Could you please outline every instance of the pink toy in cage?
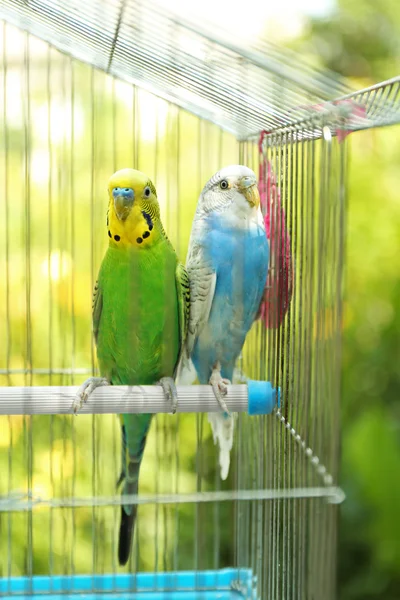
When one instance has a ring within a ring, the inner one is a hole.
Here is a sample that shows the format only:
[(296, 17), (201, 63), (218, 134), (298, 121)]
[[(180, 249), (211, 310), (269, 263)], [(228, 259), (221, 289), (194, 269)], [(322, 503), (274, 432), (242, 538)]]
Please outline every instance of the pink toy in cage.
[(275, 329), (281, 324), (288, 310), (293, 292), (293, 266), (290, 248), (290, 237), (285, 222), (285, 214), (281, 204), (280, 191), (276, 183), (276, 177), (272, 170), (270, 162), (265, 158), (262, 149), (263, 140), (267, 132), (263, 131), (260, 136), (259, 145), (260, 158), (259, 177), (259, 188), (261, 204), (265, 215), (264, 219), (267, 237), (270, 245), (270, 266), (263, 298), (259, 314), (267, 329)]

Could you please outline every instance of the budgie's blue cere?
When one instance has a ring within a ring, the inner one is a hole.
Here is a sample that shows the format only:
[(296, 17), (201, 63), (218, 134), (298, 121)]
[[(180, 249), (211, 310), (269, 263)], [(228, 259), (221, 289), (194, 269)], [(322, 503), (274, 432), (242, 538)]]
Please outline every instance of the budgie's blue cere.
[[(255, 174), (249, 168), (239, 165), (234, 165), (221, 170), (211, 178), (202, 191), (198, 202), (191, 235), (187, 263), (191, 293), (191, 308), (186, 349), (186, 357), (191, 357), (201, 383), (210, 383), (222, 408), (226, 407), (223, 397), (232, 378), (235, 363), (240, 353), (247, 334), (258, 312), (264, 291), (268, 271), (269, 249), (260, 207), (260, 201)], [(229, 453), (232, 446), (234, 421), (231, 416), (222, 412), (209, 414), (215, 441), (219, 440), (221, 475), (223, 479), (227, 478), (229, 466)]]

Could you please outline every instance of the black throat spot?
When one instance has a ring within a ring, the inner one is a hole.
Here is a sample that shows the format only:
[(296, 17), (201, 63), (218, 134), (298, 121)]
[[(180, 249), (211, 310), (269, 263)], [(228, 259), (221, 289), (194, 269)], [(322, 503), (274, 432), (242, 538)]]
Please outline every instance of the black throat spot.
[(146, 221), (149, 229), (151, 231), (153, 228), (153, 222), (151, 216), (147, 212), (143, 211), (142, 210), (142, 214)]

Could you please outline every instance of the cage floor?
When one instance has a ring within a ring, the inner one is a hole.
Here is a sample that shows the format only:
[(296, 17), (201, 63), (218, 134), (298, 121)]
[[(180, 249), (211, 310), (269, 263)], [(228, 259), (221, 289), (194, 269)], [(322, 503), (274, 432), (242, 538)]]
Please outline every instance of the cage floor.
[(255, 598), (253, 590), (253, 577), (251, 569), (238, 569), (231, 568), (217, 571), (190, 571), (170, 573), (141, 573), (134, 575), (119, 574), (115, 575), (95, 575), (15, 577), (0, 579), (0, 596), (4, 598), (11, 597), (20, 599), (26, 597), (32, 600), (43, 600), (44, 595), (47, 600), (64, 600), (78, 596), (87, 600), (97, 600), (104, 595), (109, 600), (115, 598), (121, 600), (131, 598), (147, 600), (172, 600), (176, 598), (184, 598), (188, 600), (232, 600), (240, 598)]

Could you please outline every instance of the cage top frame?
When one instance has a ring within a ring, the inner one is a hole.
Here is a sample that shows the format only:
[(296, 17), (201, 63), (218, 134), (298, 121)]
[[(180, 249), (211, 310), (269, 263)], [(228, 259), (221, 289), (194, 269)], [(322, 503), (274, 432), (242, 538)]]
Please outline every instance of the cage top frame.
[(298, 58), (296, 54), (264, 42), (244, 48), (230, 35), (222, 29), (185, 20), (147, 0), (91, 0), (85, 3), (75, 0), (2, 0), (0, 7), (0, 19), (32, 34), (72, 57), (149, 91), (198, 116), (212, 122), (241, 139), (246, 139), (255, 131), (286, 127), (290, 121), (308, 118), (307, 105), (327, 101), (351, 92), (345, 80), (330, 72), (318, 70)]

